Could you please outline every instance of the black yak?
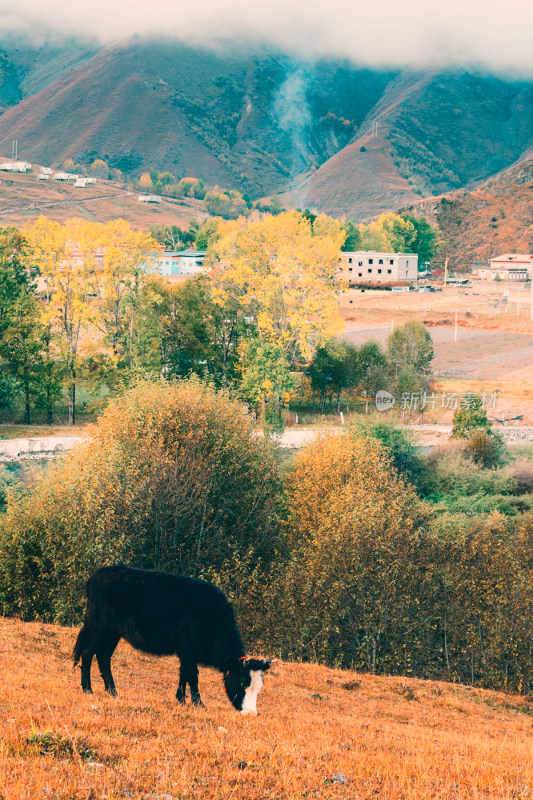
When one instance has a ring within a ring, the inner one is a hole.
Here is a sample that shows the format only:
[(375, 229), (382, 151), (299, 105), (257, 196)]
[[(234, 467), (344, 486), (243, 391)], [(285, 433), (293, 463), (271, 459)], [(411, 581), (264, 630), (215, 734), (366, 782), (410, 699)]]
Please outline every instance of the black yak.
[(156, 655), (177, 655), (180, 660), (180, 678), (176, 696), (180, 703), (185, 703), (186, 688), (189, 683), (193, 705), (203, 705), (198, 690), (198, 664), (214, 667), (223, 673), (226, 692), (234, 707), (243, 713), (257, 714), (256, 699), (263, 682), (263, 672), (269, 668), (271, 661), (246, 656), (232, 607), (222, 591), (212, 584), (202, 580), (175, 575), (160, 571), (144, 570), (119, 565), (97, 569), (89, 579), (86, 586), (87, 604), (84, 623), (78, 635), (73, 654), (75, 666), (81, 659), (81, 684), (84, 692), (92, 692), (90, 675), (92, 659), (96, 656), (106, 691), (112, 695), (117, 695), (110, 665), (112, 655), (120, 639), (125, 638), (134, 648)]

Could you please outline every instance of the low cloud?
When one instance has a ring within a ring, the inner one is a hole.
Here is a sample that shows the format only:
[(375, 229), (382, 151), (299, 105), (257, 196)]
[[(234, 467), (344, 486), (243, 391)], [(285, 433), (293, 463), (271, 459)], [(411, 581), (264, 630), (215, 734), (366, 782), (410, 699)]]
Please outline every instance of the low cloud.
[(136, 34), (172, 36), (195, 45), (229, 40), (240, 45), (264, 43), (304, 57), (343, 57), (370, 67), (439, 67), (451, 65), (482, 68), (498, 72), (510, 72), (529, 77), (533, 76), (533, 50), (530, 45), (533, 27), (533, 5), (527, 0), (508, 0), (503, 5), (480, 0), (452, 0), (430, 3), (425, 0), (388, 0), (360, 3), (343, 0), (270, 0), (261, 4), (247, 0), (199, 0), (195, 3), (172, 0), (131, 0), (125, 5), (115, 0), (31, 0), (18, 0), (15, 12), (13, 4), (0, 0), (0, 30), (4, 33), (17, 30), (39, 34), (55, 31), (61, 34), (81, 35), (107, 42)]

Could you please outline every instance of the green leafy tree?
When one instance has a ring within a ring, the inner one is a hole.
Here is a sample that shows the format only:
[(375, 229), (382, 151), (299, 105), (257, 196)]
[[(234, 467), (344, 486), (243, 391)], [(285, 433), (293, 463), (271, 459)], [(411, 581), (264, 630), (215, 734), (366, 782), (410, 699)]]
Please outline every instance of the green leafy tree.
[(341, 227), (345, 232), (346, 235), (344, 243), (341, 249), (344, 252), (352, 252), (361, 249), (362, 243), (361, 231), (357, 225), (350, 220), (346, 220)]
[(160, 243), (168, 250), (178, 251), (184, 248), (188, 248), (194, 245), (198, 226), (195, 227), (191, 226), (187, 231), (176, 225), (157, 225), (150, 227), (150, 234), (154, 240)]
[(477, 430), (483, 430), (490, 433), (491, 428), (491, 424), (488, 419), (486, 411), (483, 407), (482, 401), (480, 395), (470, 395), (467, 402), (463, 405), (455, 410), (453, 417), (452, 437), (457, 438), (467, 439), (472, 431)]
[(319, 394), (320, 410), (324, 413), (326, 400), (328, 395), (338, 394), (339, 398), (343, 387), (345, 350), (344, 344), (332, 338), (317, 347), (311, 362), (305, 370), (310, 380), (312, 389)]
[(291, 394), (298, 382), (298, 376), (291, 372), (286, 353), (282, 347), (273, 343), (263, 343), (255, 339), (245, 343), (242, 349), (242, 379), (240, 387), (241, 394), (256, 408), (264, 425), (269, 426), (276, 430), (281, 430), (283, 426), (281, 414), (281, 408), (288, 403)]
[(374, 395), (384, 384), (388, 376), (387, 360), (385, 354), (377, 343), (372, 341), (363, 344), (359, 350), (359, 363), (361, 371), (362, 379), (361, 383), (365, 393), (365, 413), (368, 414), (369, 404), (370, 397)]
[(390, 361), (395, 366), (397, 373), (403, 366), (410, 366), (417, 373), (421, 375), (429, 374), (431, 370), (431, 362), (434, 356), (433, 345), (430, 334), (419, 320), (410, 320), (403, 325), (396, 327), (392, 334), (388, 337), (387, 346)]
[(440, 239), (440, 231), (438, 226), (431, 226), (425, 218), (418, 218), (408, 214), (401, 214), (402, 218), (413, 226), (414, 232), (409, 242), (409, 252), (414, 252), (418, 254), (418, 261), (419, 269), (423, 269), (424, 263), (432, 260), (436, 255), (441, 244)]

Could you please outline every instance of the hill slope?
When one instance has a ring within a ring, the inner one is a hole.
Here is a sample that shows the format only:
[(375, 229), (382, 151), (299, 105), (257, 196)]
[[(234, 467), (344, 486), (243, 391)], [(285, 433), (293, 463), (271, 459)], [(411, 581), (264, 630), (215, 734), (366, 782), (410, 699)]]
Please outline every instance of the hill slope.
[(353, 141), (294, 189), (292, 195), (296, 201), (339, 216), (345, 214), (355, 219), (363, 220), (381, 212), (412, 204), (416, 197), (436, 195), (461, 187), (470, 187), (524, 158), (533, 144), (533, 83), (504, 80), (490, 76), (456, 72), (436, 73), (414, 73), (406, 71), (389, 82), (380, 100), (366, 117)]
[(19, 226), (42, 215), (60, 222), (75, 216), (103, 223), (121, 216), (136, 228), (147, 228), (152, 225), (174, 224), (187, 228), (192, 220), (201, 222), (208, 216), (200, 201), (188, 198), (162, 198), (160, 204), (145, 204), (138, 201), (139, 193), (130, 191), (111, 181), (98, 180), (95, 184), (82, 188), (76, 188), (70, 184), (52, 180), (44, 182), (37, 180), (38, 172), (23, 174), (0, 172), (0, 224)]
[(112, 797), (231, 798), (240, 799), (315, 797), (402, 800), (424, 800), (530, 798), (532, 794), (531, 705), (525, 698), (430, 681), (357, 675), (314, 665), (280, 663), (267, 675), (258, 702), (259, 718), (241, 717), (224, 697), (220, 675), (202, 669), (199, 683), (206, 709), (177, 706), (174, 696), (177, 680), (177, 660), (144, 656), (121, 644), (113, 661), (119, 696), (113, 699), (104, 694), (99, 677), (93, 676), (94, 695), (81, 694), (78, 671), (71, 670), (71, 652), (76, 630), (0, 618), (0, 633), (3, 667), (0, 683), (2, 698), (0, 764), (2, 800), (42, 797)]
[(533, 158), (528, 158), (489, 179), (471, 191), (460, 190), (417, 203), (404, 209), (418, 216), (423, 216), (439, 224), (445, 244), (443, 254), (450, 257), (452, 265), (462, 264), (471, 265), (474, 261), (485, 262), (493, 256), (511, 252), (526, 253), (533, 252)]
[(533, 82), (458, 71), (372, 71), (344, 61), (302, 61), (283, 53), (237, 46), (203, 49), (168, 40), (133, 39), (96, 51), (95, 46), (75, 47), (72, 43), (43, 49), (42, 64), (33, 50), (16, 55), (6, 46), (4, 63), (0, 51), (0, 107), (8, 108), (0, 117), (0, 149), (9, 152), (12, 139), (18, 139), (21, 158), (55, 166), (70, 157), (86, 163), (99, 156), (131, 177), (151, 168), (169, 171), (178, 178), (189, 174), (228, 188), (239, 188), (254, 198), (281, 192), (285, 202), (363, 221), (379, 213), (460, 188), (469, 188), (523, 159), (533, 145)]
[(168, 170), (178, 177), (193, 175), (227, 187), (239, 187), (261, 196), (289, 183), (291, 176), (323, 162), (350, 141), (354, 131), (381, 94), (391, 75), (355, 69), (347, 65), (322, 62), (316, 65), (296, 64), (284, 55), (196, 49), (172, 42), (128, 42), (106, 49), (33, 96), (27, 97), (0, 117), (0, 143), (17, 137), (24, 144), (23, 157), (43, 163), (60, 164), (68, 157), (85, 160), (98, 155), (124, 171), (154, 167)]

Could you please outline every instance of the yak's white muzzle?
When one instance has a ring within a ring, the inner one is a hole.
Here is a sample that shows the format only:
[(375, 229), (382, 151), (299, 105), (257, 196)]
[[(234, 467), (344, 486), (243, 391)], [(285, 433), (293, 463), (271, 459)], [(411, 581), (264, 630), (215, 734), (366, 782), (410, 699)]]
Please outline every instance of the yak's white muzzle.
[(257, 715), (256, 704), (258, 695), (263, 684), (263, 672), (260, 670), (250, 672), (251, 680), (251, 684), (246, 689), (241, 711), (242, 715)]

